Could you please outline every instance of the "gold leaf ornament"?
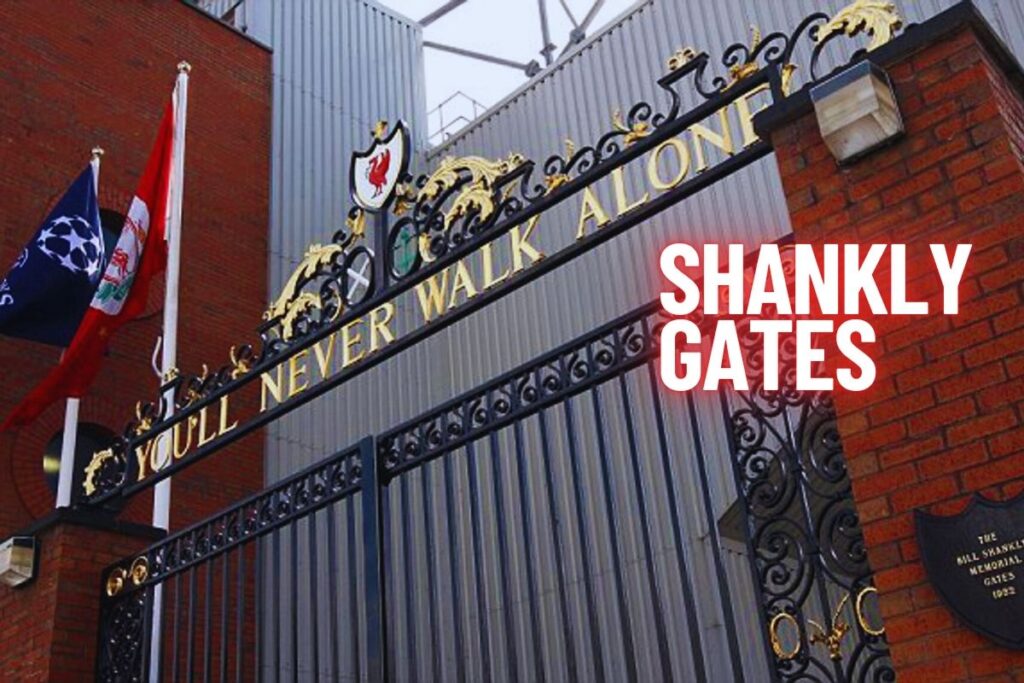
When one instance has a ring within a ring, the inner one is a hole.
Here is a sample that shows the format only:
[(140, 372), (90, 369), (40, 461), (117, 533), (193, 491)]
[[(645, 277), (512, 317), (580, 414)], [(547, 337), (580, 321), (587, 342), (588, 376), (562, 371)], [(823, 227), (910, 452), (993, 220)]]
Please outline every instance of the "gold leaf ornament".
[(446, 157), (428, 179), (418, 195), (419, 200), (432, 200), (458, 185), (463, 178), (463, 174), (468, 172), (470, 177), (444, 214), (446, 228), (450, 227), (454, 221), (475, 211), (483, 221), (489, 218), (495, 211), (496, 190), (495, 185), (497, 180), (513, 171), (525, 162), (525, 156), (514, 152), (504, 159), (490, 160), (478, 156), (456, 157)]
[(141, 401), (137, 401), (135, 411), (136, 412), (137, 424), (135, 431), (136, 435), (140, 435), (150, 430), (153, 424), (152, 416), (146, 415)]
[(93, 495), (97, 489), (95, 478), (105, 462), (109, 460), (113, 460), (115, 456), (111, 447), (94, 453), (92, 458), (86, 466), (84, 470), (85, 476), (82, 484), (87, 496)]
[(133, 562), (129, 571), (129, 575), (134, 585), (139, 586), (143, 584), (149, 576), (149, 564), (148, 559), (144, 556), (138, 556)]
[(249, 372), (252, 367), (252, 361), (250, 358), (242, 357), (239, 352), (239, 348), (235, 345), (232, 345), (229, 351), (229, 355), (232, 366), (231, 379), (237, 379)]
[(890, 41), (903, 25), (903, 21), (898, 12), (895, 4), (886, 0), (857, 0), (842, 9), (820, 28), (816, 36), (816, 41), (820, 42), (838, 33), (844, 33), (849, 37), (854, 37), (863, 32), (872, 37), (866, 49), (871, 51)]
[[(736, 84), (757, 72), (759, 68), (753, 59), (743, 64), (733, 65), (729, 70), (731, 80), (726, 84), (722, 91), (727, 90)], [(748, 53), (753, 54), (760, 45), (762, 36), (759, 27), (755, 25), (750, 25), (751, 37), (751, 42), (748, 48)]]
[(612, 122), (614, 129), (625, 134), (623, 141), (624, 145), (628, 147), (641, 139), (651, 135), (651, 130), (649, 124), (643, 121), (636, 122), (631, 127), (626, 125), (621, 110), (616, 110), (613, 115)]
[(677, 71), (697, 57), (699, 53), (691, 46), (677, 49), (667, 60), (667, 66), (670, 72)]

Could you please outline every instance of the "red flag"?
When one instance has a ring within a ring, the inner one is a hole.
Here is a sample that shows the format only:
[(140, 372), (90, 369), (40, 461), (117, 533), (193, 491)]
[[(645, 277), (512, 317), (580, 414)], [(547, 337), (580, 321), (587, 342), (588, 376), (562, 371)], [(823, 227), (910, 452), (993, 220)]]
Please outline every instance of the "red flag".
[(82, 396), (97, 375), (110, 337), (123, 325), (141, 313), (147, 301), (149, 285), (153, 277), (166, 267), (167, 249), (165, 234), (168, 215), (174, 129), (174, 102), (167, 104), (155, 143), (131, 204), (121, 233), (99, 285), (76, 333), (59, 364), (20, 404), (0, 427), (0, 431), (30, 423), (53, 402), (61, 398)]

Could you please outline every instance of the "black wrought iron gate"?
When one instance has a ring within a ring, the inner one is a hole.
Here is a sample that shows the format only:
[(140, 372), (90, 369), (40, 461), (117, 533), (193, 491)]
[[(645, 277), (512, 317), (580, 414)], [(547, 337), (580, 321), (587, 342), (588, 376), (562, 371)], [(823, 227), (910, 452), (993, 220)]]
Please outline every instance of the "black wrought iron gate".
[[(658, 307), (652, 303), (613, 321), (402, 425), (363, 440), (105, 571), (97, 675), (100, 680), (487, 681), (888, 681), (894, 678), (829, 396), (755, 388), (743, 393), (672, 395), (656, 379)], [(357, 208), (332, 243), (312, 246), (260, 327), (261, 343), (231, 349), (231, 364), (215, 372), (171, 378), (151, 403), (140, 405), (115, 448), (96, 454), (85, 469), (85, 506), (132, 495), (310, 400), (770, 152), (770, 145), (755, 136), (739, 151), (721, 141), (721, 163), (658, 185), (659, 192), (527, 268), (522, 264), (466, 301), (370, 353), (227, 428), (222, 412), (221, 431), (159, 469), (137, 454), (205, 417), (205, 412), (336, 333), (391, 307), (394, 300), (483, 248), (648, 153), (656, 175), (659, 150), (684, 145), (677, 137), (742, 101), (750, 134), (749, 97), (768, 92), (774, 103), (788, 96), (797, 40), (812, 37), (810, 75), (828, 40), (862, 30), (856, 4), (832, 19), (821, 13), (808, 16), (791, 34), (771, 33), (751, 46), (733, 45), (721, 57), (729, 76), (711, 76), (709, 55), (682, 49), (669, 60), (670, 73), (660, 80), (667, 109), (639, 102), (594, 144), (553, 156), (543, 165), (543, 182), (531, 180), (538, 165), (515, 155), (494, 163), (474, 158), (449, 162), (396, 198), (397, 223), (379, 233), (376, 254), (361, 244), (366, 216)], [(370, 284), (354, 299), (350, 273), (359, 258), (372, 260)], [(686, 77), (704, 101), (684, 113), (679, 87)], [(412, 244), (412, 257), (401, 272), (391, 250)]]
[[(382, 435), (368, 439), (109, 569), (98, 674), (101, 681), (145, 680), (152, 668), (164, 680), (652, 681), (887, 680), (892, 676), (837, 432), (827, 397), (818, 395), (675, 395), (664, 391), (655, 376), (657, 311), (653, 306), (632, 313)], [(151, 616), (155, 599), (162, 602), (159, 652), (153, 649)]]

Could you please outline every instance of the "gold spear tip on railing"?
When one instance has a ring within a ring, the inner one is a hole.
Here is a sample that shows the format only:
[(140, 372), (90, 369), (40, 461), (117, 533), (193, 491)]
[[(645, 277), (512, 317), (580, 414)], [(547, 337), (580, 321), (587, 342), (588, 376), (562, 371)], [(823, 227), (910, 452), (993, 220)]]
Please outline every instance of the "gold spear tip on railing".
[(183, 60), (178, 63), (177, 67), (178, 73), (189, 73), (192, 68), (189, 62)]

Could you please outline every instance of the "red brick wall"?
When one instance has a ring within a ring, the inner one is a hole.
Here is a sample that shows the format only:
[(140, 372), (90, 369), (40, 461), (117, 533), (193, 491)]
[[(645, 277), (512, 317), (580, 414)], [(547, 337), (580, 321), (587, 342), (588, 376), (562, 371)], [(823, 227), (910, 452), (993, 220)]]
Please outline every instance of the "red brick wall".
[[(797, 241), (908, 243), (912, 255), (928, 259), (927, 243), (971, 242), (973, 249), (961, 289), (960, 315), (880, 319), (877, 386), (865, 393), (838, 395), (836, 401), (850, 473), (900, 681), (1010, 680), (1024, 676), (1024, 653), (1000, 649), (957, 623), (926, 580), (914, 536), (913, 509), (920, 507), (944, 514), (960, 510), (975, 490), (1001, 500), (1024, 489), (1024, 312), (1021, 283), (1024, 278), (1024, 108), (1020, 95), (972, 30), (966, 29), (889, 66), (907, 128), (906, 139), (845, 169), (839, 169), (821, 140), (813, 113), (772, 134)], [(936, 277), (923, 275), (910, 284), (910, 295), (931, 301), (931, 311), (941, 311), (941, 291)]]
[(33, 583), (19, 589), (0, 588), (0, 681), (65, 681), (75, 683), (93, 679), (99, 610), (100, 573), (103, 567), (144, 547), (152, 539), (69, 524), (59, 524), (37, 535), (39, 546), (39, 573)]
[[(174, 83), (177, 63), (184, 58), (192, 64), (188, 114), (178, 366), (189, 369), (225, 364), (231, 344), (251, 340), (266, 299), (266, 226), (268, 207), (270, 111), (270, 52), (178, 0), (95, 0), (91, 2), (12, 0), (0, 4), (0, 177), (0, 268), (7, 268), (47, 211), (87, 161), (94, 144), (106, 148), (100, 176), (101, 206), (124, 213), (153, 142), (158, 121)], [(162, 283), (155, 287), (146, 316), (124, 328), (113, 341), (102, 375), (81, 405), (81, 419), (121, 431), (138, 399), (155, 398), (157, 383), (150, 369), (151, 354), (161, 324)], [(51, 407), (34, 425), (0, 437), (0, 537), (51, 510), (54, 502), (41, 473), (41, 458), (46, 442), (62, 427), (63, 403)], [(256, 434), (174, 479), (172, 525), (178, 526), (206, 515), (262, 485), (262, 434)], [(58, 361), (59, 349), (0, 337), (0, 413), (8, 414), (25, 393)], [(151, 505), (149, 493), (133, 501), (128, 516), (148, 522)]]

